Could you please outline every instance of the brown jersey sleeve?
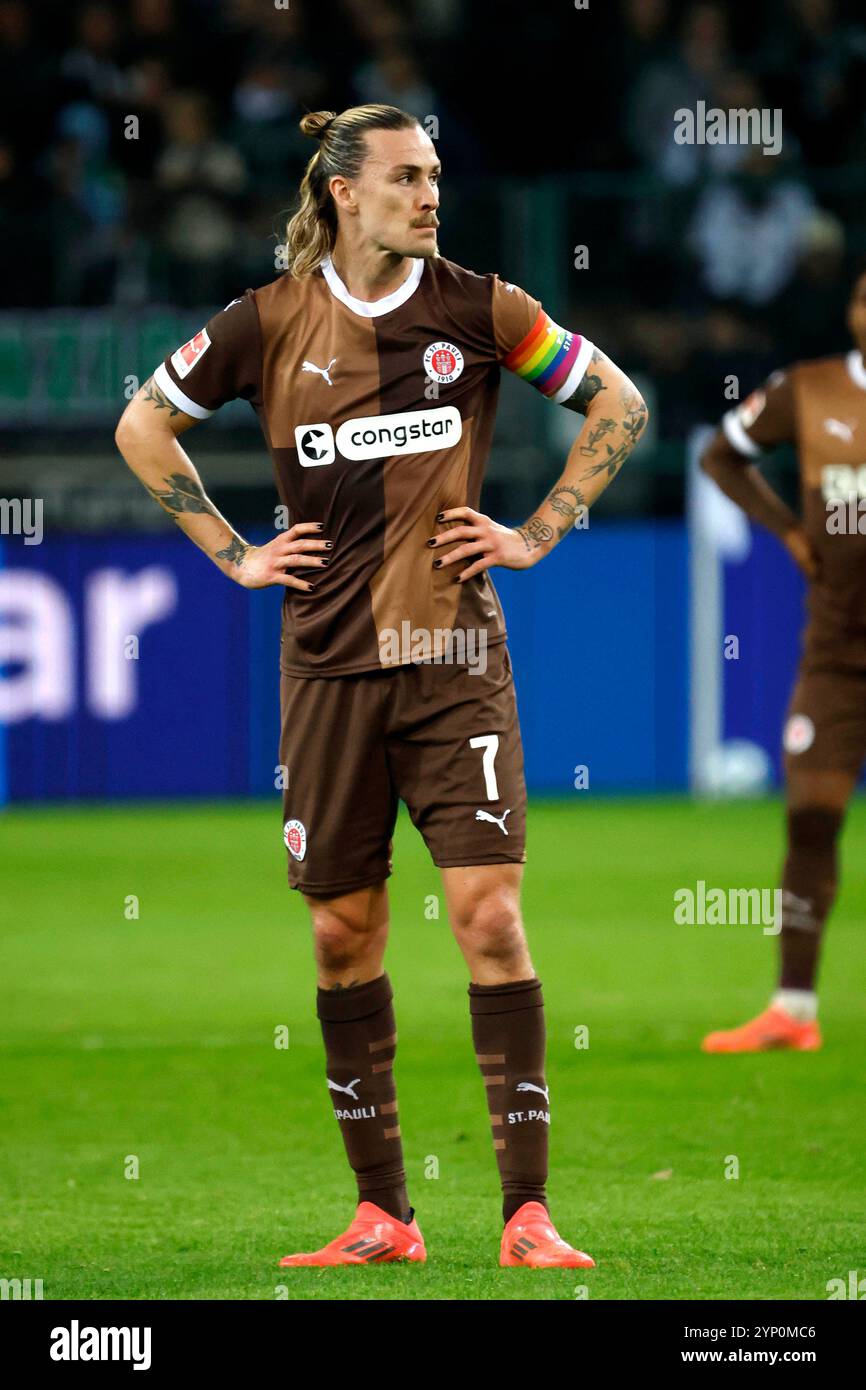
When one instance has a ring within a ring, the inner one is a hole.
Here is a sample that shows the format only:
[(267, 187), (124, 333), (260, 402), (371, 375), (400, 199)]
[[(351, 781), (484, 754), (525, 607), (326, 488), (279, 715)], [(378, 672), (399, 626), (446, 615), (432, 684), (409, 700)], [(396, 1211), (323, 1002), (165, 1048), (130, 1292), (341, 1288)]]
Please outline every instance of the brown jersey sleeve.
[(260, 326), (253, 291), (249, 290), (241, 297), (231, 302), (188, 341), (167, 357), (154, 372), (154, 382), (177, 408), (198, 419), (205, 419), (230, 400), (242, 398), (261, 405), (262, 355)]
[(741, 403), (726, 413), (721, 422), (723, 432), (732, 448), (744, 459), (752, 459), (780, 445), (796, 442), (796, 421), (794, 379), (797, 368), (793, 366), (773, 373), (762, 386), (755, 390)]
[(542, 306), (538, 301), (521, 288), (494, 275), (492, 279), (492, 312), (496, 359), (501, 362), (527, 337), (536, 322)]

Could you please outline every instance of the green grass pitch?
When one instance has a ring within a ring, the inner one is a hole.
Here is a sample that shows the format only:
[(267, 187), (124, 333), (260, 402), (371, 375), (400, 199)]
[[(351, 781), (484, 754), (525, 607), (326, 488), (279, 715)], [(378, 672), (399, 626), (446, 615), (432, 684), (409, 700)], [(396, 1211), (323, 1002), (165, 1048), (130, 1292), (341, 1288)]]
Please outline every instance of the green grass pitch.
[[(551, 1101), (551, 1211), (562, 1233), (598, 1261), (591, 1272), (499, 1270), (499, 1192), (483, 1091), (470, 1044), (466, 971), (445, 919), (425, 916), (427, 896), (440, 893), (438, 875), (405, 815), (396, 836), (389, 956), (400, 1035), (396, 1070), (410, 1191), (428, 1246), (428, 1264), (328, 1271), (277, 1269), (279, 1255), (324, 1243), (346, 1226), (354, 1207), (354, 1190), (325, 1086), (309, 933), (302, 899), (286, 890), (278, 809), (257, 804), (15, 810), (0, 818), (4, 866), (0, 1033), (5, 1061), (0, 1074), (0, 1277), (42, 1278), (45, 1298), (235, 1299), (316, 1298), (527, 1299), (608, 1299), (827, 1298), (827, 1280), (866, 1273), (862, 1139), (863, 1035), (866, 1018), (866, 803), (853, 806), (845, 832), (843, 889), (829, 932), (822, 979), (822, 1053), (706, 1058), (697, 1048), (704, 1030), (740, 1022), (766, 1003), (776, 944), (756, 927), (675, 926), (672, 893), (703, 878), (710, 886), (774, 886), (782, 852), (780, 806), (773, 802), (697, 806), (678, 800), (599, 800), (584, 793), (567, 803), (533, 803), (524, 902), (533, 961), (545, 987)], [(574, 1047), (579, 1025), (589, 1028), (589, 1048)], [(130, 894), (139, 900), (138, 920), (124, 916)], [(273, 1045), (279, 1027), (289, 1028), (289, 1048)]]

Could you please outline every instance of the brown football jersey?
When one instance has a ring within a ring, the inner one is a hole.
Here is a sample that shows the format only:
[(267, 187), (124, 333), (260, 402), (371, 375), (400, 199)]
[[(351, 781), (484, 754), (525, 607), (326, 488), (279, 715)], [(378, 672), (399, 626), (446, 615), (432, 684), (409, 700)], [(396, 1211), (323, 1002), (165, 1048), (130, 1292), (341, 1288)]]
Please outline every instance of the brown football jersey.
[(789, 442), (795, 447), (799, 463), (803, 524), (820, 563), (818, 576), (809, 588), (809, 619), (805, 647), (806, 664), (814, 669), (866, 669), (866, 368), (858, 351), (849, 354), (796, 364), (770, 376), (765, 384), (723, 417), (722, 426), (729, 443), (745, 458), (754, 459), (776, 446)]
[(436, 532), (436, 514), (459, 505), (477, 508), (491, 442), (501, 365), (528, 380), (552, 400), (567, 400), (578, 386), (593, 351), (590, 341), (556, 326), (533, 297), (494, 274), (478, 275), (442, 258), (413, 260), (406, 281), (393, 294), (372, 303), (353, 298), (329, 261), (307, 278), (283, 277), (234, 301), (156, 369), (155, 383), (180, 410), (203, 420), (231, 398), (246, 398), (256, 411), (273, 460), (279, 497), (288, 510), (289, 522), (320, 521), (334, 546), (329, 567), (316, 574), (316, 593), (284, 592), (281, 669), (295, 675), (337, 675), (406, 664), (413, 659), (411, 633), (430, 633), (430, 654), (438, 657), (452, 632), (472, 633), (473, 642), (500, 643), (506, 635), (500, 602), (487, 572), (459, 585), (451, 567), (435, 571), (425, 541)]

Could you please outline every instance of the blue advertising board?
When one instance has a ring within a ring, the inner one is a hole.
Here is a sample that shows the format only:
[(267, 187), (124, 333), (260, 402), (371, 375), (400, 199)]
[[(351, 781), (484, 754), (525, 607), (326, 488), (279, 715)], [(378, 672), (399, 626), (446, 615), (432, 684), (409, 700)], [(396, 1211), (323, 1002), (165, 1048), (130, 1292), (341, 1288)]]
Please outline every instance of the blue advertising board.
[[(47, 536), (37, 547), (7, 537), (0, 556), (0, 792), (9, 801), (243, 796), (274, 794), (278, 739), (279, 589), (251, 593), (230, 582), (180, 535), (136, 536)], [(676, 790), (687, 785), (687, 539), (680, 523), (603, 523), (575, 533), (532, 571), (494, 573), (508, 621), (530, 790), (573, 795), (578, 767), (592, 792)]]

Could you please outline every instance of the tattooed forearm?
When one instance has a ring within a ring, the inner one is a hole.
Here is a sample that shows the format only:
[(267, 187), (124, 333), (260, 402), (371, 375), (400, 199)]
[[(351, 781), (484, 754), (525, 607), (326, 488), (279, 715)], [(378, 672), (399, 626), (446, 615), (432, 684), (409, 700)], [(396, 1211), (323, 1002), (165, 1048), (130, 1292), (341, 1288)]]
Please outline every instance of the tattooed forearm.
[(587, 506), (583, 492), (577, 487), (573, 485), (560, 485), (551, 492), (546, 500), (552, 510), (565, 518), (565, 523), (557, 528), (558, 539), (562, 539), (572, 527), (587, 511)]
[(145, 399), (153, 404), (156, 409), (168, 409), (170, 417), (180, 414), (180, 410), (173, 404), (155, 384), (151, 377), (142, 388), (142, 393)]
[(155, 499), (170, 513), (203, 513), (215, 516), (219, 515), (216, 509), (207, 497), (200, 484), (194, 479), (183, 473), (175, 473), (163, 481), (170, 486), (165, 490), (155, 489), (146, 484), (147, 489)]
[(523, 526), (516, 528), (528, 555), (522, 562), (532, 565), (574, 528), (585, 529), (589, 510), (617, 473), (633, 449), (646, 423), (647, 408), (640, 394), (625, 374), (600, 351), (593, 349), (588, 367), (580, 384), (565, 405), (588, 416), (570, 450), (565, 470), (535, 514)]
[(588, 404), (597, 396), (600, 391), (607, 389), (602, 382), (601, 377), (591, 371), (592, 366), (598, 364), (602, 359), (602, 354), (594, 347), (588, 366), (580, 383), (572, 396), (562, 403), (567, 408), (586, 415)]
[(526, 522), (524, 526), (516, 528), (528, 551), (535, 549), (549, 541), (553, 538), (553, 529), (540, 517), (536, 515)]
[[(610, 444), (605, 444), (606, 456), (602, 461), (592, 466), (580, 475), (583, 480), (606, 474), (608, 480), (613, 478), (633, 449), (645, 425), (647, 418), (647, 408), (641, 397), (626, 389), (621, 395), (620, 399), (624, 414), (617, 427), (623, 442), (616, 448), (612, 448)], [(581, 447), (580, 451), (583, 455), (589, 451)], [(592, 453), (597, 454), (598, 450), (593, 448)]]
[(625, 417), (623, 423), (623, 431), (632, 448), (641, 434), (647, 420), (647, 408), (642, 398), (629, 391), (624, 391), (621, 396), (621, 402), (625, 411)]
[(587, 437), (586, 443), (580, 446), (580, 454), (590, 456), (594, 456), (598, 451), (596, 446), (604, 437), (616, 429), (616, 420), (605, 418), (594, 424)]
[(581, 480), (586, 480), (606, 473), (608, 480), (613, 478), (631, 451), (632, 445), (622, 445), (614, 451), (609, 445), (605, 446), (607, 453), (607, 458), (592, 466), (581, 474)]
[(223, 560), (241, 566), (249, 550), (249, 544), (241, 540), (240, 537), (234, 536), (227, 548), (220, 550), (215, 553), (217, 559)]

